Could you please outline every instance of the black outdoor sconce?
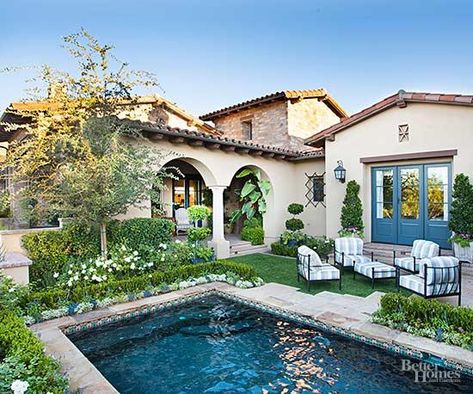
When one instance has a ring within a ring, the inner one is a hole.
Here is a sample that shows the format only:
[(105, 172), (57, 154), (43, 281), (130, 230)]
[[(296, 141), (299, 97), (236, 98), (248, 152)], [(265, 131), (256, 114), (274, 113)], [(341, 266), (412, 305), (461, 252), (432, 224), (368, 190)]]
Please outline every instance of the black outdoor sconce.
[(338, 161), (337, 162), (338, 166), (334, 169), (335, 177), (339, 182), (344, 183), (345, 183), (346, 177), (346, 170), (343, 166), (343, 162), (340, 160)]

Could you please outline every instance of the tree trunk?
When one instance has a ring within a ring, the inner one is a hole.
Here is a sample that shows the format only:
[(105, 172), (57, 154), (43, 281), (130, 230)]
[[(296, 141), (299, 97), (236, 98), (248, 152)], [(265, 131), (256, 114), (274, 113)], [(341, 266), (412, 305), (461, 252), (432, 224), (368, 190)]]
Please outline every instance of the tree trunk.
[(100, 239), (101, 253), (102, 257), (106, 258), (107, 256), (107, 239), (106, 228), (106, 224), (105, 222), (101, 222), (100, 225)]

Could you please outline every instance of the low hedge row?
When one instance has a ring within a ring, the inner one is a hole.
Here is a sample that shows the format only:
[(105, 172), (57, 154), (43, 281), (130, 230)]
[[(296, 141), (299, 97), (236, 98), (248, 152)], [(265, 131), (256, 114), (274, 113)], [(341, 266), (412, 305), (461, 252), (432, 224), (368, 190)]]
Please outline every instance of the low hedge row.
[(164, 284), (169, 284), (175, 282), (203, 276), (210, 274), (224, 274), (230, 272), (238, 276), (243, 280), (253, 280), (257, 278), (257, 273), (253, 267), (245, 264), (226, 261), (217, 261), (212, 262), (183, 266), (165, 271), (158, 271), (151, 274), (145, 274), (120, 280), (111, 280), (106, 282), (79, 286), (69, 289), (56, 288), (37, 292), (31, 292), (22, 300), (20, 305), (23, 310), (30, 310), (34, 308), (38, 311), (57, 308), (68, 303), (77, 303), (89, 300), (98, 300), (121, 294), (127, 294), (141, 291)]
[(374, 315), (373, 320), (378, 323), (415, 334), (430, 337), (437, 340), (473, 349), (473, 309), (466, 307), (456, 307), (452, 305), (433, 300), (427, 300), (421, 297), (415, 296), (407, 296), (397, 293), (388, 293), (381, 298), (379, 310)]
[[(52, 275), (56, 272), (62, 272), (70, 258), (94, 258), (100, 254), (100, 237), (98, 228), (90, 228), (74, 223), (70, 223), (60, 230), (54, 231), (50, 230), (32, 233), (23, 236), (22, 241), (28, 255), (34, 263), (30, 269), (30, 280), (38, 288), (50, 287), (54, 282)], [(120, 222), (112, 220), (107, 227), (107, 234), (110, 247), (121, 244), (125, 244), (132, 248), (138, 248), (155, 247), (161, 243), (167, 243), (171, 241), (175, 223), (165, 219), (134, 218)]]
[(7, 309), (0, 310), (0, 353), (3, 358), (0, 363), (0, 393), (11, 393), (11, 385), (14, 380), (20, 380), (27, 381), (29, 385), (27, 393), (64, 393), (68, 386), (67, 381), (60, 373), (60, 367), (59, 363), (44, 353), (44, 347), (40, 341), (26, 326), (23, 320), (14, 311)]

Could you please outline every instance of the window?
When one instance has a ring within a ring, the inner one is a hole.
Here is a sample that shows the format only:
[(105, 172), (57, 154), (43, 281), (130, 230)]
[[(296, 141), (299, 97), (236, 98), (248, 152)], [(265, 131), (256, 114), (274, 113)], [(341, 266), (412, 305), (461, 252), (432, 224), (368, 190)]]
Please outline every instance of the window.
[(313, 201), (316, 202), (323, 202), (325, 197), (324, 188), (325, 185), (323, 176), (314, 176), (313, 179)]
[(241, 122), (243, 137), (248, 140), (252, 140), (253, 136), (253, 131), (252, 120), (246, 120)]

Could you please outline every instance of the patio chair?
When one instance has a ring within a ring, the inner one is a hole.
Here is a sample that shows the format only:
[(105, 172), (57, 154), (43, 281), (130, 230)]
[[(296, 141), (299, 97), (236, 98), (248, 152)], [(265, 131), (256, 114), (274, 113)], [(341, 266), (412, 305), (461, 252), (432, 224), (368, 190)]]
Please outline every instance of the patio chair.
[(373, 251), (370, 257), (363, 255), (363, 242), (360, 238), (352, 237), (343, 237), (335, 239), (334, 250), (334, 258), (335, 264), (340, 266), (344, 268), (346, 267), (353, 268), (355, 263), (364, 263), (369, 262), (374, 260)]
[(328, 263), (328, 257), (326, 258), (326, 262), (322, 262), (318, 254), (314, 250), (304, 245), (299, 247), (296, 260), (297, 270), (297, 278), (299, 282), (301, 277), (306, 281), (308, 290), (310, 290), (310, 282), (329, 281), (339, 281), (339, 289), (341, 289), (341, 277), (340, 270), (336, 267)]
[(461, 261), (453, 256), (439, 256), (429, 259), (424, 259), (420, 265), (420, 270), (418, 274), (405, 275), (401, 276), (400, 273), (401, 268), (397, 266), (397, 283), (398, 289), (403, 288), (407, 289), (427, 299), (434, 298), (452, 296), (458, 296), (458, 305), (461, 306)]
[(440, 255), (440, 246), (434, 242), (423, 240), (415, 240), (409, 256), (405, 257), (396, 257), (396, 251), (393, 252), (393, 265), (403, 270), (413, 273), (419, 273), (419, 266), (424, 263), (429, 259)]
[(192, 222), (191, 224), (188, 217), (187, 210), (184, 208), (179, 208), (175, 211), (176, 227), (176, 235), (179, 235), (179, 231), (187, 231), (188, 229), (193, 227)]

